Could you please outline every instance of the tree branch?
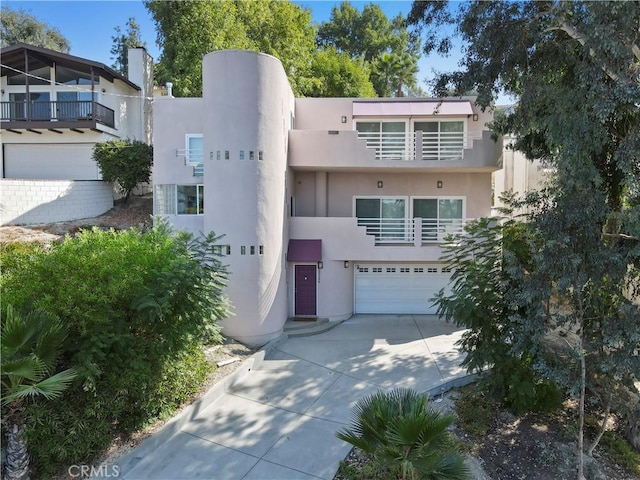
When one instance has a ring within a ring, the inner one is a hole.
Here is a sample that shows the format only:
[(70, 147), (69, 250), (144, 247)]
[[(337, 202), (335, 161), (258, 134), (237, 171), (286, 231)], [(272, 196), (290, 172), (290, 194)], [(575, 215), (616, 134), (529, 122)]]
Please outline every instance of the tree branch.
[[(555, 31), (560, 30), (565, 32), (572, 38), (577, 41), (583, 46), (585, 46), (587, 42), (588, 38), (586, 35), (580, 32), (573, 26), (566, 22), (562, 22), (560, 26), (545, 28), (545, 32)], [(610, 70), (606, 65), (607, 64), (602, 63), (601, 67), (603, 70), (612, 80), (617, 81), (619, 80), (619, 76)], [(592, 57), (597, 60), (600, 61), (594, 49), (589, 46), (589, 52)]]
[(599, 443), (602, 437), (606, 430), (607, 425), (610, 413), (611, 405), (611, 393), (607, 397), (606, 407), (602, 424), (600, 429), (598, 433), (591, 446), (588, 448), (587, 453), (588, 456), (591, 457), (593, 456), (593, 452), (596, 447)]
[(640, 237), (633, 236), (625, 234), (620, 233), (616, 234), (610, 233), (603, 233), (602, 236), (604, 237), (608, 237), (621, 238), (627, 240), (631, 240), (640, 241)]
[[(586, 45), (588, 38), (587, 36), (579, 31), (572, 25), (565, 21), (559, 26), (546, 28), (545, 32), (555, 31), (560, 30), (565, 32), (572, 38), (579, 42), (582, 46)], [(592, 57), (601, 63), (601, 67), (603, 70), (612, 80), (617, 81), (621, 78), (609, 68), (606, 63), (600, 60), (593, 48), (589, 47), (589, 52)], [(640, 47), (636, 44), (632, 42), (630, 46), (632, 52), (636, 59), (640, 62)], [(622, 79), (627, 83), (629, 83), (629, 79)]]

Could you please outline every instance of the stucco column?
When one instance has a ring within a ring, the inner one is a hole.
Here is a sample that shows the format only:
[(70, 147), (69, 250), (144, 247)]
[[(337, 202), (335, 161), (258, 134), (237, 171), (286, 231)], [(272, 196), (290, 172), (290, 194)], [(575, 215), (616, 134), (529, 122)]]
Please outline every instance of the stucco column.
[(415, 130), (415, 160), (419, 161), (424, 159), (423, 158), (423, 133), (421, 130), (417, 130), (416, 132)]
[(327, 217), (327, 172), (315, 172), (315, 217)]
[(414, 225), (413, 224), (414, 230), (414, 246), (419, 247), (423, 246), (422, 245), (422, 218), (418, 217), (417, 217), (413, 219)]

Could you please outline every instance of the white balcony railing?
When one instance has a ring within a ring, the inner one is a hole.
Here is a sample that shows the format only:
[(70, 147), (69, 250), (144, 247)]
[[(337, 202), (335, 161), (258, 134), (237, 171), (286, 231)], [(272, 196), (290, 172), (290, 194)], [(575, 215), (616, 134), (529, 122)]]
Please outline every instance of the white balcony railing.
[(358, 218), (358, 225), (366, 228), (367, 235), (374, 235), (377, 245), (392, 244), (415, 244), (416, 240), (420, 243), (438, 243), (443, 242), (446, 236), (450, 234), (458, 234), (463, 233), (465, 225), (473, 219), (438, 219), (418, 218)]
[(412, 219), (402, 218), (358, 218), (358, 226), (366, 226), (366, 233), (375, 237), (377, 244), (392, 243), (414, 243), (414, 223)]
[(184, 158), (185, 165), (189, 165), (193, 167), (193, 175), (197, 177), (203, 177), (203, 164), (204, 152), (202, 147), (197, 149), (176, 149), (176, 156)]
[(425, 160), (445, 161), (452, 160), (462, 160), (465, 149), (472, 147), (473, 140), (482, 139), (482, 132), (430, 132), (417, 131), (413, 132), (358, 132), (358, 138), (366, 141), (367, 148), (375, 150), (377, 160), (397, 160), (402, 161)]

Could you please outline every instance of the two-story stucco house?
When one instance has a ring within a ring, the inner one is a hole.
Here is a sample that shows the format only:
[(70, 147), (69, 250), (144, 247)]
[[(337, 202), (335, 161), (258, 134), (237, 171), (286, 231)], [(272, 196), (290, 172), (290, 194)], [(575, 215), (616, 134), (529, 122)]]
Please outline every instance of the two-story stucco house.
[(203, 98), (158, 98), (154, 107), (154, 211), (177, 227), (196, 233), (213, 231), (224, 236), (224, 250), (231, 274), (227, 292), (233, 304), (233, 314), (222, 323), (226, 334), (248, 343), (261, 344), (279, 335), (287, 318), (304, 316), (340, 320), (357, 313), (434, 313), (429, 298), (449, 281), (449, 266), (440, 263), (441, 243), (447, 232), (458, 232), (469, 218), (491, 215), (491, 173), (498, 169), (503, 143), (494, 141), (485, 125), (492, 117), (476, 108), (473, 98), (415, 99), (294, 98), (283, 68), (276, 58), (259, 53), (233, 50), (209, 53), (203, 61)]
[(92, 158), (93, 145), (98, 142), (127, 138), (150, 142), (153, 81), (153, 61), (143, 48), (130, 49), (128, 53), (128, 78), (124, 77), (102, 63), (26, 44), (17, 44), (0, 50), (1, 64), (0, 141), (1, 153), (0, 171), (2, 192), (0, 214), (2, 223), (37, 223), (88, 217), (100, 214), (113, 206), (112, 186), (101, 181), (99, 168)]

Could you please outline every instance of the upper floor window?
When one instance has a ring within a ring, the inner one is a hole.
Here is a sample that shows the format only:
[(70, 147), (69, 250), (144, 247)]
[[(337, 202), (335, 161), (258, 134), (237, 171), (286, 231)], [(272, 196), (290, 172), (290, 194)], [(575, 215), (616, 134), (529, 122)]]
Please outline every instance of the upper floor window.
[(37, 92), (29, 91), (29, 99), (28, 103), (26, 93), (16, 92), (9, 93), (10, 105), (10, 120), (24, 120), (28, 118), (32, 120), (51, 120), (51, 105), (49, 92)]
[(412, 212), (414, 218), (419, 217), (422, 219), (422, 231), (421, 233), (423, 241), (438, 241), (447, 233), (459, 233), (464, 223), (464, 198), (460, 197), (448, 197), (424, 198), (416, 197), (412, 199)]
[(203, 162), (204, 149), (203, 146), (203, 134), (185, 134), (185, 160), (187, 164), (192, 165), (201, 165)]
[[(51, 70), (49, 66), (45, 66), (37, 69), (30, 69), (29, 74), (29, 85), (50, 85), (51, 81)], [(26, 81), (25, 74), (14, 72), (10, 72), (7, 77), (7, 85), (26, 85)]]
[(94, 74), (92, 81), (91, 72), (83, 72), (59, 66), (56, 66), (55, 76), (56, 74), (56, 82), (68, 85), (90, 85), (99, 83), (99, 77)]
[(367, 234), (375, 235), (377, 240), (383, 240), (388, 241), (397, 240), (404, 241), (406, 238), (406, 233), (407, 199), (402, 197), (356, 197), (354, 200), (355, 215), (358, 219), (358, 225), (366, 226)]
[(465, 128), (464, 121), (452, 120), (443, 120), (439, 121), (414, 121), (414, 131), (422, 131), (422, 158), (425, 160), (457, 160), (462, 159), (465, 142)]
[(403, 159), (405, 155), (406, 145), (406, 123), (403, 121), (358, 121), (356, 124), (356, 129), (358, 133), (358, 137), (366, 140), (367, 147), (376, 150), (376, 157), (380, 159), (392, 160)]

